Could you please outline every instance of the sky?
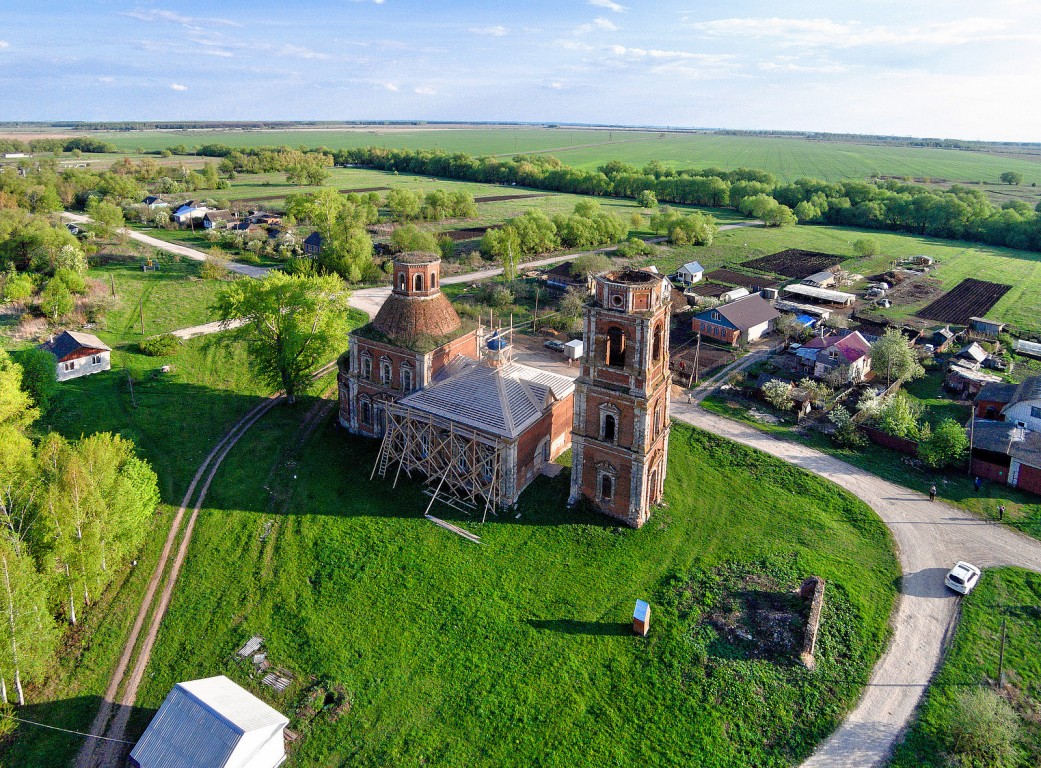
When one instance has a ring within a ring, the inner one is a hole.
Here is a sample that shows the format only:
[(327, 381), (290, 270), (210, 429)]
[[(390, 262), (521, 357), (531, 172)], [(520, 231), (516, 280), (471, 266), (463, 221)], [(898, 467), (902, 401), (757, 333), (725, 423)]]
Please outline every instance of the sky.
[(226, 0), (208, 3), (165, 3), (112, 0), (5, 0), (0, 31), (0, 120), (431, 120), (546, 122), (845, 132), (991, 140), (1041, 141), (1041, 3), (1037, 0), (834, 0), (828, 3), (689, 0), (480, 0)]

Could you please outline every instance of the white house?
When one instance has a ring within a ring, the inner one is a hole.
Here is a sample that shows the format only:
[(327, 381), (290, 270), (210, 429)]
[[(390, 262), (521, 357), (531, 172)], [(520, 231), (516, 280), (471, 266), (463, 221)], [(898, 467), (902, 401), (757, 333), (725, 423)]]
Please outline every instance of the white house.
[(49, 352), (56, 358), (56, 376), (58, 381), (63, 381), (109, 370), (111, 366), (110, 355), (112, 350), (95, 336), (88, 333), (65, 331), (39, 347)]
[(275, 768), (286, 760), (283, 732), (289, 722), (286, 717), (226, 677), (224, 675), (176, 684), (129, 755), (132, 763), (137, 768)]
[(206, 206), (193, 201), (189, 201), (176, 209), (171, 217), (177, 224), (184, 224), (200, 220), (208, 213), (211, 209)]
[(700, 263), (694, 261), (683, 265), (677, 272), (677, 278), (679, 282), (685, 285), (690, 285), (701, 281), (704, 276), (704, 269)]
[(164, 207), (169, 208), (170, 207), (169, 203), (158, 196), (151, 195), (144, 198), (142, 204), (153, 210)]

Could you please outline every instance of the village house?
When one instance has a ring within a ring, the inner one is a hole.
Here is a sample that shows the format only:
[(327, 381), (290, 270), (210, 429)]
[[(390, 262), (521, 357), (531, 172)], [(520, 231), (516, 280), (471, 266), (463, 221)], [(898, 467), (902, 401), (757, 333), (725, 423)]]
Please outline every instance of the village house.
[(684, 285), (691, 285), (701, 281), (704, 277), (704, 268), (697, 261), (692, 261), (681, 266), (676, 274), (677, 281)]
[(998, 381), (984, 384), (974, 402), (973, 421), (969, 430), (972, 449), (972, 471), (975, 475), (1004, 482), (1014, 487), (1041, 494), (1041, 376), (1032, 376), (1017, 384)]
[(172, 689), (130, 753), (130, 763), (137, 768), (278, 768), (286, 759), (284, 731), (289, 724), (288, 718), (226, 677), (220, 676), (179, 683)]
[(208, 229), (219, 228), (228, 224), (233, 217), (231, 212), (226, 209), (215, 209), (213, 210), (208, 210), (203, 217), (202, 221), (204, 228)]
[(934, 350), (941, 353), (946, 351), (955, 340), (956, 334), (947, 326), (934, 330), (929, 338)]
[(303, 241), (302, 246), (304, 254), (308, 256), (315, 257), (320, 256), (322, 249), (322, 237), (319, 231), (314, 231), (307, 236)]
[(152, 210), (159, 208), (169, 208), (170, 204), (158, 196), (151, 196), (151, 195), (144, 198), (142, 204)]
[(591, 276), (581, 275), (576, 276), (572, 274), (573, 261), (565, 261), (544, 272), (547, 287), (562, 292), (572, 288), (579, 291), (591, 292), (592, 280)]
[(695, 314), (692, 325), (694, 333), (735, 346), (742, 343), (750, 343), (768, 334), (773, 328), (779, 313), (758, 294), (752, 294), (727, 304), (703, 311)]
[(208, 212), (212, 209), (200, 203), (193, 201), (188, 201), (177, 208), (171, 216), (172, 220), (180, 225), (189, 224), (203, 219)]
[(846, 383), (857, 383), (865, 380), (871, 368), (871, 343), (858, 331), (814, 337), (795, 351), (801, 366), (815, 378), (824, 378), (836, 370), (847, 369)]
[(38, 347), (50, 353), (56, 358), (56, 377), (59, 382), (109, 370), (111, 366), (111, 348), (94, 335), (81, 332), (64, 331)]

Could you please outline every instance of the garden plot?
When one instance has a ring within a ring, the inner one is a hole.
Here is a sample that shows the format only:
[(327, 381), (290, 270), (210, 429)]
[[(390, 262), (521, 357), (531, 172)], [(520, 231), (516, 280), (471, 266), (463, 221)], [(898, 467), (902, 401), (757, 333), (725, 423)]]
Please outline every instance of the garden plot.
[(847, 258), (841, 256), (819, 252), (796, 249), (788, 249), (783, 251), (742, 263), (742, 266), (758, 271), (777, 274), (796, 279), (803, 279), (815, 273), (835, 267)]
[(1013, 286), (967, 278), (959, 283), (951, 290), (916, 313), (920, 318), (961, 325), (967, 325), (971, 317), (983, 317)]
[(485, 203), (505, 201), (546, 197), (552, 196), (551, 194), (541, 193), (525, 193), (521, 194), (495, 195), (475, 197), (474, 200), (475, 203)]
[(705, 274), (705, 279), (717, 283), (743, 287), (753, 291), (774, 286), (778, 284), (776, 280), (758, 275), (751, 275), (727, 269), (717, 269)]

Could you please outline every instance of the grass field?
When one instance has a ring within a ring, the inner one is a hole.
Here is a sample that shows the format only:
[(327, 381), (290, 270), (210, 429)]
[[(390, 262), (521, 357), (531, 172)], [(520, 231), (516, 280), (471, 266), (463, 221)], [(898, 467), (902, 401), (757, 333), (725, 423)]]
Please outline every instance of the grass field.
[(925, 177), (958, 181), (996, 181), (1001, 172), (1012, 170), (1023, 172), (1025, 183), (1041, 182), (1041, 156), (1021, 156), (971, 151), (888, 146), (838, 141), (813, 141), (797, 138), (734, 136), (715, 134), (684, 134), (635, 131), (482, 127), (469, 129), (366, 130), (352, 131), (157, 131), (101, 133), (95, 135), (129, 152), (140, 148), (151, 151), (181, 144), (191, 147), (209, 143), (222, 143), (234, 147), (272, 145), (342, 148), (378, 146), (413, 149), (426, 148), (481, 155), (508, 155), (537, 152), (551, 153), (572, 166), (591, 169), (615, 158), (641, 166), (656, 159), (678, 167), (764, 168), (787, 182), (804, 175), (831, 180), (866, 177), (870, 175)]
[[(270, 660), (306, 680), (309, 674), (344, 685), (352, 697), (352, 713), (339, 722), (293, 723), (307, 733), (294, 758), (294, 765), (629, 765), (643, 760), (711, 766), (788, 765), (805, 755), (851, 706), (885, 640), (897, 569), (885, 529), (866, 507), (832, 486), (764, 456), (685, 427), (674, 427), (667, 494), (668, 503), (641, 532), (618, 529), (596, 515), (566, 509), (567, 478), (541, 479), (524, 496), (517, 521), (511, 515), (479, 528), (483, 544), (474, 546), (421, 519), (426, 497), (408, 480), (391, 493), (386, 483), (367, 481), (375, 447), (325, 426), (298, 454), (292, 447), (298, 414), (280, 409), (234, 452), (217, 477), (140, 697), (140, 726), (176, 680), (223, 672), (255, 687), (231, 656), (242, 641), (257, 632), (266, 636)], [(788, 591), (810, 572), (829, 579), (819, 669), (811, 675), (790, 659), (757, 660), (703, 623), (727, 582), (720, 568), (728, 563)], [(656, 610), (650, 639), (635, 639), (627, 629), (635, 598), (650, 598)], [(290, 700), (273, 697), (276, 704), (291, 711)], [(266, 542), (260, 536), (268, 522), (274, 525)]]
[(1007, 637), (1004, 660), (1009, 689), (1006, 695), (1021, 718), (1020, 758), (1007, 768), (1030, 768), (1041, 764), (1041, 722), (1037, 719), (1041, 705), (1041, 657), (1038, 653), (1037, 639), (1041, 633), (1041, 575), (1009, 567), (985, 572), (976, 590), (963, 601), (961, 619), (952, 645), (936, 678), (930, 687), (916, 722), (895, 752), (890, 768), (945, 768), (950, 764), (944, 755), (950, 748), (953, 707), (957, 693), (977, 686), (994, 686), (997, 680), (1002, 619), (1006, 621)]

